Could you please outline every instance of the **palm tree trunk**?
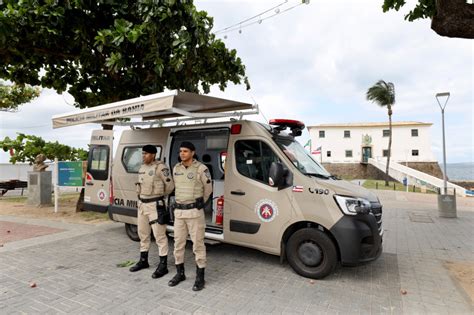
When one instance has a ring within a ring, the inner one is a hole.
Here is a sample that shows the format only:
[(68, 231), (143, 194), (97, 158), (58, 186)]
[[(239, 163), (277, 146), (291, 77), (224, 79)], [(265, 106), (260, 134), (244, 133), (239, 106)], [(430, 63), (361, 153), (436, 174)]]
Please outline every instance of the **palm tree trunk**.
[(389, 178), (389, 168), (391, 153), (392, 135), (392, 121), (391, 119), (392, 113), (390, 105), (388, 110), (389, 114), (389, 138), (388, 151), (387, 158), (386, 171), (385, 182), (385, 186), (389, 186), (389, 182), (388, 184)]

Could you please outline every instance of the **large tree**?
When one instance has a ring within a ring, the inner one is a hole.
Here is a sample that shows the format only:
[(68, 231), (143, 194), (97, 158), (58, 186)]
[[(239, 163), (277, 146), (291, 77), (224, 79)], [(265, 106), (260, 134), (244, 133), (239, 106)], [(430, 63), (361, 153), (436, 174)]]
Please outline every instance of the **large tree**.
[(395, 103), (395, 88), (393, 82), (386, 82), (380, 79), (376, 84), (369, 88), (366, 94), (367, 100), (371, 101), (377, 104), (382, 107), (386, 107), (388, 112), (389, 122), (389, 138), (387, 159), (386, 168), (385, 182), (385, 186), (388, 186), (389, 174), (389, 167), (391, 154), (392, 134), (392, 108)]
[(36, 156), (41, 153), (45, 155), (47, 159), (52, 160), (56, 158), (61, 161), (83, 161), (87, 159), (87, 151), (79, 148), (75, 148), (55, 142), (48, 142), (37, 136), (18, 133), (17, 137), (14, 139), (7, 137), (0, 141), (0, 148), (5, 152), (10, 151), (10, 161), (13, 165), (17, 162), (29, 162), (31, 165), (35, 160)]
[[(419, 19), (429, 18), (432, 20), (431, 27), (436, 33), (442, 36), (474, 39), (474, 4), (469, 3), (468, 0), (419, 0), (415, 7), (405, 16), (405, 19), (412, 21)], [(406, 0), (384, 0), (383, 8), (384, 12), (393, 9), (398, 10), (406, 4)]]
[(20, 105), (29, 102), (40, 95), (40, 89), (37, 87), (32, 87), (28, 85), (19, 85), (15, 84), (11, 85), (1, 82), (0, 83), (0, 111), (4, 111), (11, 112), (17, 111)]
[(228, 50), (223, 42), (212, 35), (213, 20), (206, 12), (197, 10), (191, 1), (157, 0), (29, 0), (25, 1), (3, 0), (0, 4), (0, 77), (22, 85), (26, 83), (55, 89), (59, 93), (66, 91), (75, 97), (76, 106), (82, 108), (163, 91), (165, 88), (208, 93), (211, 85), (216, 84), (223, 90), (229, 81), (236, 84), (244, 83), (249, 87), (244, 66), (234, 50)]

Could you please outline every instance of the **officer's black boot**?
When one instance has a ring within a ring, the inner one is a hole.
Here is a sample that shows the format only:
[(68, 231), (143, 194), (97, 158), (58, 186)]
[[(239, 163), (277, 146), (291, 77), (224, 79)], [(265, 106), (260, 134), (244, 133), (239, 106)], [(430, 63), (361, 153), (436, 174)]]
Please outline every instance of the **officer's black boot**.
[(148, 259), (148, 252), (140, 252), (140, 260), (133, 266), (129, 269), (131, 271), (129, 272), (134, 272), (138, 271), (142, 269), (149, 268)]
[(196, 270), (196, 279), (194, 285), (192, 289), (194, 291), (199, 291), (203, 289), (205, 285), (204, 274), (205, 268), (199, 268), (197, 265)]
[(186, 279), (185, 274), (184, 267), (184, 263), (176, 265), (177, 272), (175, 276), (168, 282), (168, 285), (172, 287), (175, 286)]
[(160, 256), (160, 262), (157, 268), (153, 274), (152, 273), (152, 278), (159, 278), (167, 274), (168, 273), (167, 262), (167, 256)]

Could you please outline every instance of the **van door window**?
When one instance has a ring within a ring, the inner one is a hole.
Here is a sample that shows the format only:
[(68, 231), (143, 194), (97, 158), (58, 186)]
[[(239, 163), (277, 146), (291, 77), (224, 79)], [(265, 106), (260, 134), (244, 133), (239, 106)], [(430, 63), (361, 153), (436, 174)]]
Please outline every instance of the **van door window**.
[(101, 180), (108, 180), (108, 172), (109, 150), (109, 146), (93, 146), (90, 151), (88, 160), (88, 169), (87, 171), (91, 174), (94, 179)]
[[(142, 146), (138, 146), (140, 147), (125, 147), (122, 156), (122, 163), (127, 173), (138, 173), (140, 166), (141, 168), (142, 162)], [(156, 146), (157, 152), (156, 156), (156, 160), (159, 160), (161, 156), (161, 146)]]
[(239, 173), (244, 176), (261, 182), (267, 184), (268, 184), (268, 180), (269, 170), (272, 162), (279, 162), (279, 158), (267, 144), (261, 141), (255, 140), (240, 140), (235, 143), (235, 156), (236, 166)]

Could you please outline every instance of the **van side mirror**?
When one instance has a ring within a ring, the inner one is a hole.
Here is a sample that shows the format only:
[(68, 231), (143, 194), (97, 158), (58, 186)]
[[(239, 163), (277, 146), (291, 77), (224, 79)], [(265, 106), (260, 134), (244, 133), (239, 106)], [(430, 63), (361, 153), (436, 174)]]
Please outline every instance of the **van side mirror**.
[(289, 185), (292, 185), (287, 183), (290, 176), (288, 176), (289, 170), (284, 167), (282, 163), (278, 162), (272, 162), (271, 166), (270, 166), (268, 182), (270, 186), (275, 187), (279, 189), (281, 189)]

